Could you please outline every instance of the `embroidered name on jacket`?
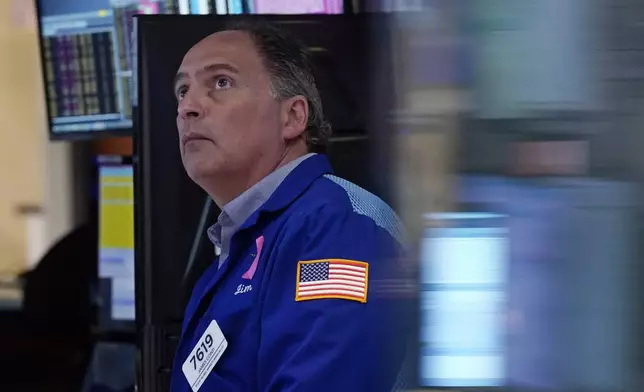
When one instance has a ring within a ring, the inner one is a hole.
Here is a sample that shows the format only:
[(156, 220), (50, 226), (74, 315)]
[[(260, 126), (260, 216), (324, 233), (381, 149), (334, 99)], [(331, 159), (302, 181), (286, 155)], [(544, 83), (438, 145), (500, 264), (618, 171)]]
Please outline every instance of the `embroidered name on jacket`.
[(368, 263), (358, 261), (339, 259), (325, 259), (323, 260), (299, 261), (297, 268), (296, 293), (295, 300), (302, 301), (327, 298), (344, 299), (366, 303), (368, 290)]

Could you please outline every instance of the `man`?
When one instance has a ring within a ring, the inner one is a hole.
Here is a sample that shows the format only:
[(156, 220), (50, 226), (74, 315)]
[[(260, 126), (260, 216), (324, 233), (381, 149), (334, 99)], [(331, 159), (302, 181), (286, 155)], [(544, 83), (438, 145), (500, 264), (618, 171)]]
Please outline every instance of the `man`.
[(404, 319), (391, 299), (373, 287), (390, 277), (390, 269), (400, 252), (398, 219), (390, 208), (377, 197), (334, 175), (325, 156), (308, 152), (327, 145), (331, 127), (325, 122), (320, 97), (313, 78), (306, 50), (274, 26), (245, 22), (204, 38), (187, 52), (177, 73), (174, 89), (178, 104), (177, 124), (183, 164), (191, 179), (204, 189), (223, 211), (216, 224), (207, 231), (219, 255), (197, 283), (187, 308), (172, 375), (172, 391), (392, 391), (404, 357)]

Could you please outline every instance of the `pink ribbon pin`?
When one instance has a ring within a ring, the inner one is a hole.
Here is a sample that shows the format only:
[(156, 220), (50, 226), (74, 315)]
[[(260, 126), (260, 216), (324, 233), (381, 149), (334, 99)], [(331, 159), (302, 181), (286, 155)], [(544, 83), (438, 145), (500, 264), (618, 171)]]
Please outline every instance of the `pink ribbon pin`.
[(249, 269), (242, 275), (242, 279), (252, 280), (257, 268), (259, 259), (263, 245), (264, 241), (264, 236), (261, 236), (256, 239), (256, 249), (257, 247), (256, 255)]

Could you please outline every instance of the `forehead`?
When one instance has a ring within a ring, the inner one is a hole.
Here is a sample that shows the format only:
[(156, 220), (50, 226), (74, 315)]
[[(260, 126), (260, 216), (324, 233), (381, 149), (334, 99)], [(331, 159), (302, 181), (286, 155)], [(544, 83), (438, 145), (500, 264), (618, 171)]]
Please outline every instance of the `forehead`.
[(189, 71), (189, 68), (207, 65), (206, 63), (213, 61), (229, 63), (241, 71), (250, 68), (254, 70), (258, 67), (261, 67), (261, 59), (251, 38), (247, 33), (240, 31), (221, 31), (223, 32), (214, 33), (200, 41), (187, 52), (179, 69)]

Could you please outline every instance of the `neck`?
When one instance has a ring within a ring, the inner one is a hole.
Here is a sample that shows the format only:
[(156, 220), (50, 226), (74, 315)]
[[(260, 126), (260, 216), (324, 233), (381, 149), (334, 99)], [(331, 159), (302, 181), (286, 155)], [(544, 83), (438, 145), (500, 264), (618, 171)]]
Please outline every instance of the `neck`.
[(228, 173), (220, 179), (210, 179), (208, 188), (204, 188), (220, 209), (256, 184), (274, 171), (306, 154), (306, 148), (303, 150), (299, 148), (288, 148), (276, 163), (269, 165), (259, 162), (245, 173)]

